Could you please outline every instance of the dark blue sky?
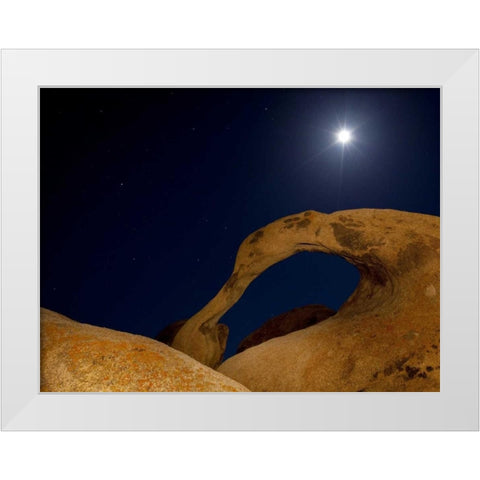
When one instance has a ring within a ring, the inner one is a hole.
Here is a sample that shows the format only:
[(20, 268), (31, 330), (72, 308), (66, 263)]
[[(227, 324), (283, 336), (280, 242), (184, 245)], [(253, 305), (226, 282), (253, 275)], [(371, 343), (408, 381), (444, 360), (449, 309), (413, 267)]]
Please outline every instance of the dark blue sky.
[[(82, 322), (153, 337), (169, 323), (192, 316), (215, 295), (232, 272), (237, 247), (249, 233), (280, 217), (309, 209), (325, 212), (355, 208), (389, 208), (440, 215), (440, 89), (69, 89), (41, 88), (41, 114), (41, 305)], [(253, 283), (238, 303), (221, 321), (231, 328), (227, 353), (229, 357), (246, 335), (272, 316), (305, 304), (318, 303), (337, 309), (355, 288), (359, 277), (355, 268), (341, 259), (323, 254), (302, 253), (272, 267)], [(334, 134), (344, 125), (353, 132), (353, 141), (343, 150)]]

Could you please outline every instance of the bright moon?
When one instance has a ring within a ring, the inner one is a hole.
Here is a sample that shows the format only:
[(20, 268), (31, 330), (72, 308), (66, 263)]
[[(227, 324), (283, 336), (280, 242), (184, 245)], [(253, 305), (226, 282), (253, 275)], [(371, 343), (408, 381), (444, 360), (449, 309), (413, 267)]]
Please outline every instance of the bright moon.
[(338, 137), (338, 141), (344, 144), (349, 142), (351, 138), (351, 136), (350, 132), (344, 129), (339, 132), (337, 136)]

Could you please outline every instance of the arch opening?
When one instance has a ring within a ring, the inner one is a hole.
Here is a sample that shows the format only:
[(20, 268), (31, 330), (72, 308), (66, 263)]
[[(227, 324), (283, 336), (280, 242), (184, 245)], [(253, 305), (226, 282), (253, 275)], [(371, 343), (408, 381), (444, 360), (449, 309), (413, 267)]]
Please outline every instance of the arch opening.
[(340, 257), (319, 252), (308, 252), (304, 251), (296, 254), (271, 266), (253, 281), (236, 304), (231, 307), (222, 317), (220, 321), (229, 327), (229, 335), (223, 360), (235, 355), (240, 344), (245, 338), (272, 318), (286, 313), (292, 310), (309, 305), (321, 305), (337, 311), (354, 291), (360, 281), (360, 273), (358, 269)]
[[(254, 232), (245, 238), (238, 250), (233, 272), (218, 293), (198, 312), (182, 325), (171, 345), (207, 365), (217, 369), (224, 352), (227, 338), (226, 325), (218, 323), (234, 304), (238, 302), (248, 287), (255, 279), (272, 266), (300, 252), (325, 253), (343, 258), (360, 270), (360, 280), (354, 292), (341, 307), (337, 316), (352, 316), (395, 309), (395, 303), (418, 300), (416, 293), (402, 287), (402, 283), (408, 284), (413, 271), (418, 272), (437, 259), (439, 249), (437, 237), (428, 234), (429, 244), (412, 243), (411, 239), (419, 236), (412, 228), (420, 225), (423, 232), (427, 227), (433, 234), (438, 232), (438, 222), (425, 225), (424, 219), (405, 212), (373, 210), (365, 209), (324, 214), (313, 211), (307, 211), (279, 219)], [(408, 245), (399, 252), (398, 247)]]

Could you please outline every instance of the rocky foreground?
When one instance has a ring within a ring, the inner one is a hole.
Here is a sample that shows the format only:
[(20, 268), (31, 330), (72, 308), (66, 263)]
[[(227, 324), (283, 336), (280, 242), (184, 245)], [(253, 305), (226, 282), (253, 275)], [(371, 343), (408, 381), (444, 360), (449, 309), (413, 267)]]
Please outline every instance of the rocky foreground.
[(41, 308), (41, 392), (237, 392), (248, 391), (244, 386), (201, 364), (190, 357), (159, 342), (145, 337), (80, 323), (52, 311)]
[[(190, 319), (176, 323), (159, 334), (164, 342), (171, 343), (173, 348), (152, 339), (76, 322), (49, 310), (41, 309), (41, 391), (97, 392), (112, 391), (200, 392), (241, 391), (347, 391), (351, 392), (420, 391), (438, 392), (440, 388), (440, 218), (432, 216), (391, 210), (361, 209), (324, 214), (308, 211), (280, 219), (250, 234), (240, 246), (233, 273), (219, 292), (204, 308)], [(246, 339), (243, 351), (221, 363), (228, 336), (228, 327), (217, 322), (236, 303), (250, 283), (270, 266), (300, 251), (320, 252), (339, 256), (357, 267), (361, 275), (357, 288), (337, 312), (324, 311), (321, 318), (312, 321), (311, 311), (299, 309), (293, 316), (286, 314), (268, 322)]]
[[(175, 336), (171, 345), (241, 383), (253, 391), (440, 391), (440, 297), (440, 218), (433, 216), (392, 210), (360, 209), (325, 214), (308, 211), (282, 218), (256, 231), (246, 238), (239, 248), (233, 273), (219, 292), (204, 308), (185, 323)], [(357, 288), (336, 314), (313, 326), (269, 340), (235, 355), (219, 366), (225, 343), (218, 321), (236, 303), (250, 283), (267, 268), (301, 251), (320, 252), (340, 256), (359, 269), (361, 277)]]

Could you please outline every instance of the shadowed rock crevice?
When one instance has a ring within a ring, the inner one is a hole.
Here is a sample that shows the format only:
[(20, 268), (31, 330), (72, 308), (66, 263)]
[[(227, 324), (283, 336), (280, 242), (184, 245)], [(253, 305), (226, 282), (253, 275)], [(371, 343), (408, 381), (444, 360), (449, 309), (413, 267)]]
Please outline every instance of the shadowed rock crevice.
[[(361, 276), (358, 286), (336, 315), (315, 326), (274, 339), (245, 351), (227, 360), (219, 369), (254, 390), (311, 390), (323, 390), (354, 391), (367, 388), (365, 358), (360, 358), (360, 350), (348, 359), (347, 369), (343, 356), (353, 348), (361, 348), (365, 357), (367, 345), (370, 349), (368, 356), (377, 355), (378, 364), (386, 361), (385, 357), (409, 330), (422, 332), (412, 340), (404, 340), (400, 357), (411, 356), (420, 343), (425, 341), (424, 334), (434, 343), (438, 342), (437, 328), (439, 321), (439, 241), (439, 217), (391, 210), (361, 209), (324, 214), (310, 211), (282, 218), (249, 235), (240, 246), (232, 275), (214, 298), (199, 312), (186, 322), (175, 337), (172, 345), (208, 366), (217, 367), (223, 352), (223, 345), (211, 332), (225, 312), (235, 304), (252, 281), (270, 266), (301, 251), (320, 252), (340, 256), (357, 268)], [(305, 334), (316, 336), (316, 343), (310, 344), (311, 337), (298, 352)], [(438, 381), (428, 378), (426, 390), (438, 388)], [(355, 379), (359, 374), (363, 383), (357, 388)], [(392, 384), (387, 388), (401, 388)], [(278, 358), (271, 357), (275, 350)]]
[[(199, 327), (199, 331), (203, 334), (210, 337), (213, 342), (218, 343), (220, 347), (225, 351), (230, 328), (224, 324), (219, 324), (212, 330), (207, 323)], [(156, 335), (155, 340), (163, 343), (169, 346), (171, 346), (176, 335), (187, 321), (187, 319), (183, 319), (172, 323), (168, 325), (164, 328)]]
[(236, 354), (274, 338), (279, 337), (314, 325), (330, 317), (336, 313), (335, 311), (322, 305), (307, 305), (307, 306), (296, 308), (285, 313), (271, 318), (241, 341), (237, 349)]

